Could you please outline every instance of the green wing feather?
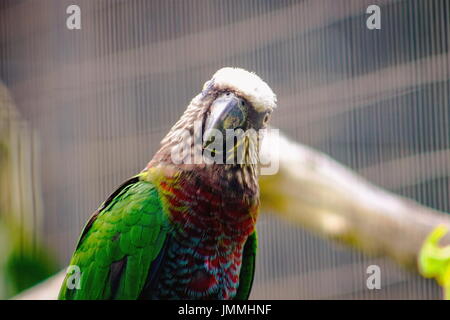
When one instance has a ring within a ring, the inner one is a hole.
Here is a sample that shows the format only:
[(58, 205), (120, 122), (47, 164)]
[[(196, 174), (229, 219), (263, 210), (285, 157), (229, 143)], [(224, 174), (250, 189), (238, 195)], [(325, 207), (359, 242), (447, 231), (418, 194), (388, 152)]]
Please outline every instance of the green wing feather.
[(168, 227), (168, 219), (163, 211), (158, 192), (152, 183), (139, 180), (139, 177), (134, 177), (119, 187), (93, 215), (86, 225), (82, 233), (76, 250), (69, 265), (78, 267), (75, 272), (79, 270), (79, 277), (75, 274), (67, 274), (60, 291), (59, 299), (137, 299), (145, 286), (152, 261), (160, 254), (166, 238)]
[(257, 234), (255, 230), (248, 238), (245, 244), (243, 252), (243, 259), (240, 273), (239, 278), (239, 286), (234, 300), (248, 300), (251, 290), (253, 282), (254, 277), (256, 257), (257, 245)]

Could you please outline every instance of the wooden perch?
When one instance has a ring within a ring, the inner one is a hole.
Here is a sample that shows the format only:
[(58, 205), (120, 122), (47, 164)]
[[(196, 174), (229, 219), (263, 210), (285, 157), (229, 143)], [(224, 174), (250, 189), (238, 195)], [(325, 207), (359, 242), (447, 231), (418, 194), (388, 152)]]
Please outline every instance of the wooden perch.
[(55, 275), (46, 280), (39, 284), (23, 292), (19, 295), (13, 298), (15, 300), (56, 300), (62, 283), (65, 275), (65, 270), (62, 270)]
[[(439, 224), (443, 224), (450, 228), (450, 216), (422, 206), (417, 203), (376, 187), (353, 172), (320, 152), (292, 141), (282, 136), (269, 135), (265, 138), (263, 146), (263, 161), (279, 159), (279, 169), (276, 174), (260, 176), (262, 212), (271, 212), (291, 221), (300, 227), (310, 230), (330, 239), (342, 241), (369, 254), (382, 254), (390, 257), (401, 265), (417, 271), (417, 258), (423, 242), (431, 231)], [(43, 283), (23, 293), (17, 299), (55, 299), (64, 275), (62, 272)]]
[(373, 185), (355, 173), (324, 154), (283, 137), (267, 136), (264, 143), (267, 147), (263, 148), (265, 157), (276, 158), (278, 151), (280, 164), (278, 174), (260, 177), (262, 211), (273, 213), (290, 220), (300, 226), (334, 240), (339, 240), (356, 247), (368, 254), (381, 254), (390, 257), (401, 265), (417, 271), (417, 260), (420, 249), (425, 239), (439, 223), (450, 227), (450, 215), (425, 207), (411, 200), (389, 192)]

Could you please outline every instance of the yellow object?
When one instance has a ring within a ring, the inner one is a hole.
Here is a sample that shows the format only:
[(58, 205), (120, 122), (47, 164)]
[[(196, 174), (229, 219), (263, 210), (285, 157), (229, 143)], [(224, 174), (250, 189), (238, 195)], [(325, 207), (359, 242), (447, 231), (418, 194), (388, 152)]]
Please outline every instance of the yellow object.
[(433, 230), (424, 242), (418, 258), (419, 270), (424, 277), (433, 278), (444, 288), (444, 300), (450, 300), (450, 246), (440, 247), (439, 242), (445, 235), (448, 231), (447, 226), (440, 225)]

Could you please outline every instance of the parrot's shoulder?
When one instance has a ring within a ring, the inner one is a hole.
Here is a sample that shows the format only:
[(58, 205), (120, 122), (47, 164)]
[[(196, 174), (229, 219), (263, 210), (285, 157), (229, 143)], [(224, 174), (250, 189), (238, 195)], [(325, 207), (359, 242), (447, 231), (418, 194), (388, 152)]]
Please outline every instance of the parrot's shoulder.
[(91, 217), (81, 233), (77, 247), (71, 261), (71, 266), (77, 266), (81, 272), (81, 290), (69, 290), (64, 287), (67, 281), (67, 276), (59, 297), (67, 299), (130, 299), (136, 299), (139, 295), (146, 283), (151, 265), (161, 252), (166, 241), (169, 224), (167, 217), (163, 210), (158, 191), (154, 184), (138, 175), (128, 180), (117, 188)]
[[(98, 220), (104, 220), (116, 224), (118, 219), (130, 225), (135, 220), (137, 215), (145, 214), (161, 218), (164, 218), (161, 202), (158, 192), (153, 182), (149, 179), (147, 175), (140, 174), (130, 178), (121, 184), (101, 205), (91, 216), (84, 227), (79, 239), (77, 246), (78, 249), (85, 237), (91, 230), (100, 227), (93, 224)], [(155, 220), (154, 223), (161, 223), (164, 221)]]

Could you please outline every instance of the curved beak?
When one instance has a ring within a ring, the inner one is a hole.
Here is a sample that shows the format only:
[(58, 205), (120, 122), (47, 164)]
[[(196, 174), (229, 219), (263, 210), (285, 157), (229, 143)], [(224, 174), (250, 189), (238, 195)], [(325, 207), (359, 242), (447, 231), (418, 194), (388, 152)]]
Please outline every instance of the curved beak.
[(225, 93), (216, 99), (211, 106), (210, 113), (206, 121), (204, 130), (205, 136), (203, 147), (205, 148), (214, 141), (213, 137), (217, 134), (217, 129), (225, 138), (226, 130), (241, 128), (246, 123), (248, 110), (245, 101), (232, 93)]

